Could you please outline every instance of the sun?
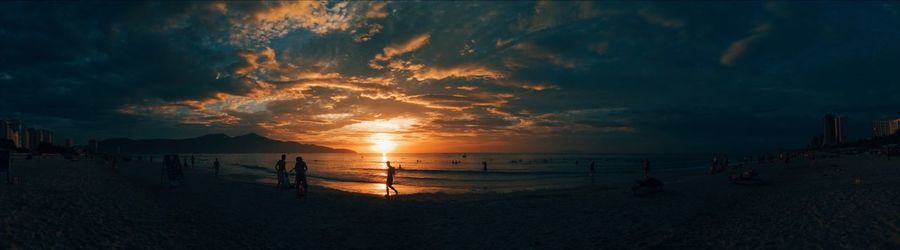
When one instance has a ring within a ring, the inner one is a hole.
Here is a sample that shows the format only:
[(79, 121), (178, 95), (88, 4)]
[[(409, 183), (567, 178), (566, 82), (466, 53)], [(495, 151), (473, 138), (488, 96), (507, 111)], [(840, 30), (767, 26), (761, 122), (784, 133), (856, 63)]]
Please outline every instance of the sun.
[(396, 144), (393, 140), (392, 135), (383, 133), (379, 133), (377, 134), (373, 134), (370, 138), (373, 144), (371, 148), (373, 151), (384, 154), (388, 153), (392, 151), (396, 148)]

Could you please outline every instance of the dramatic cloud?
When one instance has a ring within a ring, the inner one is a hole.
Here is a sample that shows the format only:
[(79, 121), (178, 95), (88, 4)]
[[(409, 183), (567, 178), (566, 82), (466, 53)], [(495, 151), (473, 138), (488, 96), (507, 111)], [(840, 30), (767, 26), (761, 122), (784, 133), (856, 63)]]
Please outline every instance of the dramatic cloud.
[(425, 33), (414, 37), (407, 41), (403, 43), (396, 44), (392, 44), (384, 48), (383, 49), (383, 53), (377, 55), (370, 62), (370, 66), (376, 69), (384, 68), (376, 63), (382, 61), (387, 61), (396, 56), (408, 53), (416, 50), (420, 48), (429, 42), (430, 37), (430, 33)]
[(747, 51), (749, 47), (753, 45), (753, 43), (764, 38), (767, 34), (770, 29), (769, 24), (762, 24), (754, 29), (749, 36), (740, 39), (732, 43), (723, 53), (721, 57), (720, 62), (725, 65), (730, 65)]
[(868, 123), (874, 119), (900, 117), (900, 74), (900, 11), (891, 3), (791, 3), (787, 2), (679, 3), (571, 1), (519, 1), (341, 2), (333, 1), (229, 2), (153, 2), (117, 4), (0, 2), (0, 119), (21, 119), (34, 126), (50, 128), (83, 144), (88, 138), (127, 137), (185, 137), (218, 132), (233, 134), (253, 132), (276, 138), (368, 151), (368, 139), (374, 133), (392, 133), (398, 141), (398, 150), (409, 152), (499, 151), (550, 152), (571, 150), (604, 152), (743, 151), (803, 146), (820, 129), (821, 116), (829, 111), (850, 116), (851, 138), (868, 136)]

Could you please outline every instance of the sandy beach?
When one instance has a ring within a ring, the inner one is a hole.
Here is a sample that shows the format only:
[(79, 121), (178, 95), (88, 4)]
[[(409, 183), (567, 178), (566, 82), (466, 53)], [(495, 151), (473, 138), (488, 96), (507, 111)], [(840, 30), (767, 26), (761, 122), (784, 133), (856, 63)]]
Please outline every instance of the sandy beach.
[(296, 199), (293, 192), (231, 176), (215, 179), (208, 168), (187, 169), (187, 186), (171, 188), (160, 186), (158, 162), (121, 162), (115, 171), (99, 161), (82, 160), (73, 162), (57, 157), (12, 161), (19, 184), (0, 186), (0, 249), (85, 248), (174, 249), (248, 248), (252, 249), (397, 248), (486, 249), (554, 248), (667, 249), (851, 248), (898, 249), (900, 243), (900, 159), (889, 160), (872, 156), (846, 156), (841, 158), (819, 159), (814, 166), (800, 160), (788, 167), (778, 164), (751, 165), (766, 182), (762, 185), (738, 185), (728, 183), (726, 176), (742, 170), (730, 169), (724, 174), (711, 176), (700, 173), (675, 183), (667, 182), (663, 193), (635, 198), (629, 186), (597, 184), (581, 188), (495, 194), (419, 194), (387, 198), (312, 187), (306, 200)]

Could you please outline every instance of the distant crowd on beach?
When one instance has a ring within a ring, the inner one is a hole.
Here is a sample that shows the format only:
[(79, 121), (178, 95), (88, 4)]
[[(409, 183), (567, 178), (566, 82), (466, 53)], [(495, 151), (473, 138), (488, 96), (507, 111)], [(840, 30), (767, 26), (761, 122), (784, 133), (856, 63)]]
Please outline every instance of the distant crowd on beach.
[[(866, 154), (882, 156), (890, 160), (900, 148), (887, 148), (883, 149), (871, 149), (863, 151), (819, 150), (809, 150), (787, 151), (774, 154), (748, 155), (740, 157), (734, 164), (727, 154), (714, 154), (709, 163), (708, 175), (716, 175), (724, 172), (728, 169), (739, 170), (727, 176), (729, 181), (740, 184), (757, 182), (761, 180), (755, 168), (751, 167), (754, 162), (759, 165), (766, 164), (773, 164), (777, 166), (790, 167), (792, 163), (798, 160), (805, 160), (805, 164), (815, 166), (817, 158), (834, 158), (843, 155), (853, 155)], [(287, 154), (282, 154), (279, 160), (275, 162), (274, 170), (276, 182), (275, 186), (280, 190), (295, 189), (297, 197), (302, 198), (307, 196), (309, 185), (307, 175), (309, 167), (302, 157), (296, 156), (293, 168), (287, 169)], [(163, 159), (164, 165), (161, 174), (162, 181), (174, 186), (179, 185), (184, 182), (183, 168), (194, 167), (197, 162), (194, 155), (180, 157), (176, 155), (165, 155)], [(651, 159), (641, 159), (640, 164), (641, 178), (635, 181), (634, 191), (659, 191), (663, 185), (662, 181), (651, 176)], [(398, 171), (403, 171), (403, 166), (398, 164), (396, 168), (390, 161), (385, 161), (385, 196), (399, 195), (398, 189), (394, 186)], [(0, 151), (0, 175), (4, 175), (6, 184), (14, 184), (15, 180), (11, 163), (11, 153), (7, 151)], [(120, 156), (108, 154), (98, 154), (109, 168), (116, 172), (119, 162), (132, 162), (132, 156)], [(583, 166), (587, 174), (592, 180), (602, 163), (592, 159), (574, 160), (574, 164), (579, 167)], [(509, 160), (509, 164), (528, 163), (550, 163), (550, 159), (531, 159), (527, 161), (519, 159)], [(218, 179), (222, 166), (218, 158), (214, 158), (211, 165), (213, 175)], [(466, 164), (479, 164), (482, 172), (489, 173), (488, 159), (479, 162), (470, 160)], [(464, 160), (450, 160), (448, 164), (455, 165), (463, 164)], [(153, 155), (147, 156), (135, 156), (139, 161), (146, 157), (153, 163)], [(587, 161), (587, 165), (581, 165), (582, 161)], [(30, 160), (32, 156), (28, 155), (25, 159)], [(416, 160), (417, 165), (423, 161)], [(95, 154), (88, 156), (93, 159)]]

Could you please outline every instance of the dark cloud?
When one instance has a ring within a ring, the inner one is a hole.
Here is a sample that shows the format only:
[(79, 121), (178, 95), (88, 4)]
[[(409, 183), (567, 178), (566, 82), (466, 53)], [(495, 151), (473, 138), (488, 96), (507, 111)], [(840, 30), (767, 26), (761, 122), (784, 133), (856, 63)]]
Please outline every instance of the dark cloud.
[[(80, 139), (111, 136), (178, 137), (213, 132), (239, 133), (256, 132), (275, 137), (357, 147), (352, 137), (380, 131), (402, 134), (409, 142), (443, 140), (468, 147), (493, 151), (553, 151), (574, 149), (613, 152), (749, 150), (803, 146), (819, 129), (821, 116), (828, 111), (850, 116), (854, 137), (866, 136), (868, 120), (900, 116), (900, 74), (900, 9), (892, 3), (754, 3), (657, 3), (546, 1), (538, 2), (298, 2), (207, 2), (88, 4), (16, 2), (0, 4), (0, 115), (51, 128)], [(467, 142), (473, 135), (491, 139), (482, 145)]]

